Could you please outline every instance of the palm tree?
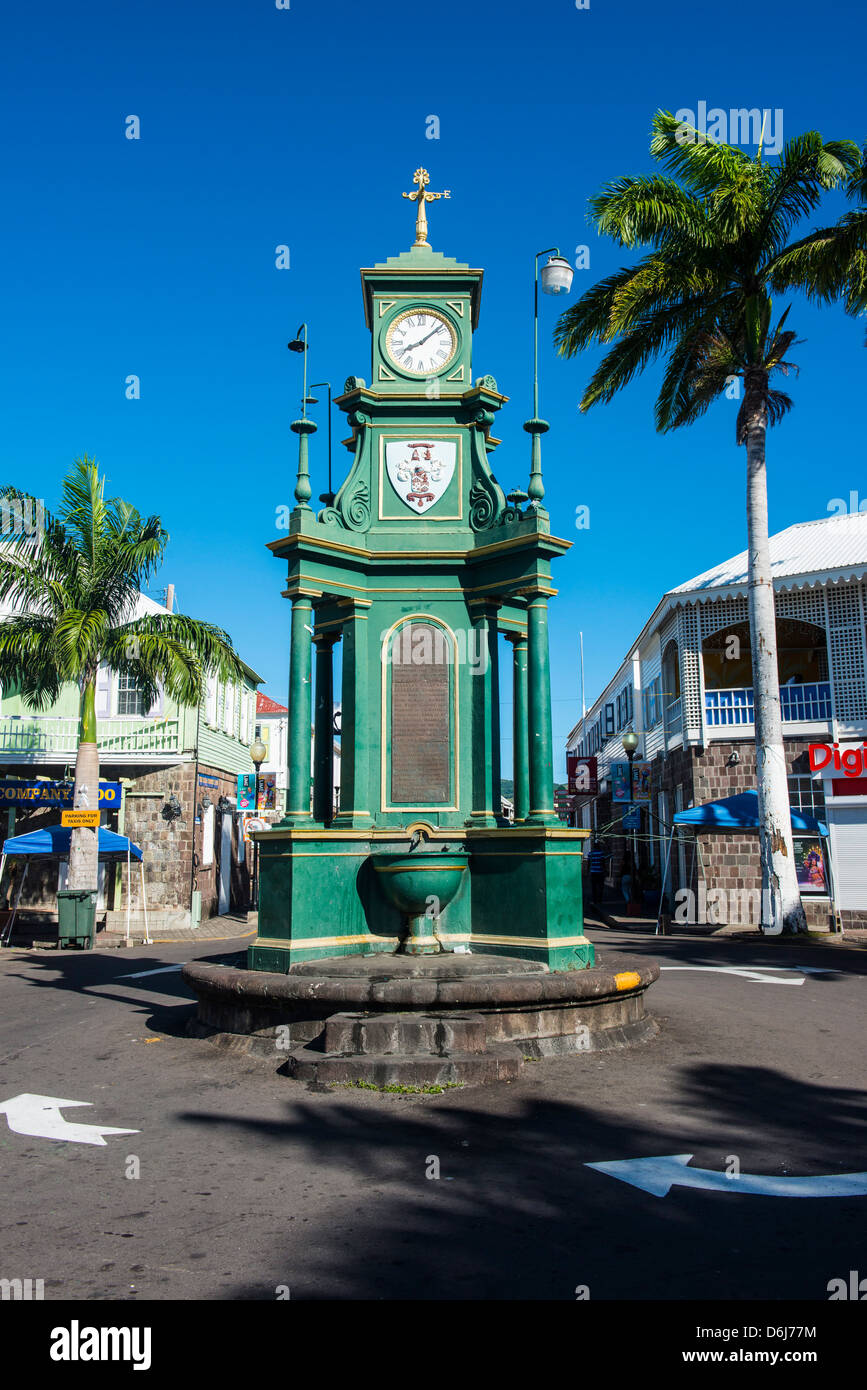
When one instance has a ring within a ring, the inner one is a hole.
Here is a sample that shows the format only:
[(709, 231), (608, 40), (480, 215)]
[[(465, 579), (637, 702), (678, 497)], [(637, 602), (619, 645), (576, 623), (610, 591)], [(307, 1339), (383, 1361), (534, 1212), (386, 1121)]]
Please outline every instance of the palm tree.
[(763, 929), (806, 931), (795, 870), (780, 706), (774, 603), (769, 551), (765, 449), (766, 431), (791, 408), (792, 399), (772, 385), (772, 379), (797, 370), (788, 356), (796, 335), (785, 327), (789, 307), (775, 320), (771, 293), (792, 288), (828, 298), (844, 297), (854, 313), (863, 305), (865, 226), (855, 213), (833, 230), (837, 252), (819, 251), (831, 238), (789, 244), (790, 231), (817, 207), (826, 190), (845, 184), (856, 195), (861, 153), (852, 141), (825, 142), (813, 131), (788, 142), (774, 162), (714, 141), (663, 111), (654, 117), (651, 153), (669, 173), (620, 178), (589, 201), (596, 228), (623, 246), (653, 248), (638, 264), (623, 268), (587, 291), (559, 320), (554, 337), (561, 356), (572, 356), (592, 343), (613, 344), (593, 374), (582, 399), (581, 410), (608, 400), (659, 355), (667, 359), (655, 410), (657, 429), (664, 432), (692, 423), (723, 393), (744, 393), (736, 424), (736, 442), (747, 447), (748, 594), (754, 691)]
[[(13, 606), (13, 615), (0, 623), (0, 684), (17, 689), (31, 709), (45, 709), (57, 699), (65, 682), (75, 682), (81, 694), (73, 805), (98, 805), (99, 761), (95, 696), (97, 673), (101, 663), (134, 681), (148, 707), (161, 688), (184, 705), (200, 701), (208, 671), (213, 671), (222, 679), (242, 680), (246, 672), (227, 635), (217, 627), (176, 613), (133, 617), (142, 585), (160, 564), (169, 538), (156, 515), (143, 519), (135, 508), (119, 498), (106, 499), (97, 464), (86, 456), (76, 460), (63, 485), (58, 517), (43, 511), (44, 521), (36, 535), (23, 530), (0, 547), (0, 598)], [(71, 838), (68, 887), (92, 890), (97, 884), (98, 830), (75, 827)], [(9, 486), (1, 492), (34, 516), (34, 498)]]

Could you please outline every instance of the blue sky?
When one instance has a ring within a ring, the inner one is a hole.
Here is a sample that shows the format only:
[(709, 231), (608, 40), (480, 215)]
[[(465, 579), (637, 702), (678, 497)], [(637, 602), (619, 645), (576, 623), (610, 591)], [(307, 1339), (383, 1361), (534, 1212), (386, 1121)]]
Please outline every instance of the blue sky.
[[(293, 0), (286, 11), (265, 0), (153, 0), (146, 6), (49, 2), (5, 13), (0, 106), (4, 200), (1, 477), (54, 502), (67, 464), (85, 450), (99, 459), (115, 492), (162, 516), (172, 541), (159, 585), (173, 580), (183, 611), (223, 623), (275, 699), (286, 699), (288, 607), (280, 597), (282, 567), (263, 547), (275, 534), (275, 509), (291, 501), (296, 449), (288, 428), (299, 399), (298, 361), (284, 346), (302, 319), (310, 321), (312, 380), (370, 374), (357, 268), (408, 248), (413, 214), (400, 195), (420, 163), (453, 198), (430, 209), (432, 246), (487, 270), (473, 374), (492, 373), (511, 400), (499, 417), (495, 473), (507, 488), (527, 480), (530, 441), (520, 427), (530, 410), (532, 256), (542, 247), (590, 245), (590, 270), (576, 272), (572, 297), (625, 260), (587, 226), (586, 199), (610, 178), (649, 170), (649, 127), (655, 108), (781, 107), (786, 135), (817, 127), (826, 137), (867, 138), (863, 99), (863, 17), (860, 5), (768, 1), (754, 18), (728, 7), (594, 0), (580, 12), (571, 1), (421, 5)], [(652, 428), (657, 371), (583, 418), (576, 405), (597, 355), (566, 363), (554, 357), (550, 334), (564, 301), (542, 299), (541, 408), (552, 427), (543, 444), (552, 530), (576, 542), (558, 566), (551, 627), (555, 742), (561, 776), (563, 739), (579, 714), (577, 633), (584, 630), (588, 702), (599, 691), (663, 591), (745, 547), (745, 456), (734, 444), (734, 403), (724, 401), (690, 431), (662, 438)], [(795, 412), (769, 439), (770, 527), (824, 515), (830, 498), (867, 490), (863, 442), (864, 329), (835, 309), (799, 304), (790, 317), (801, 338)], [(325, 428), (311, 445), (315, 494), (325, 488)], [(291, 269), (275, 269), (275, 246), (290, 246)], [(124, 399), (129, 374), (141, 379), (141, 400)], [(575, 530), (576, 507), (590, 506), (590, 530)], [(129, 114), (141, 118), (140, 140), (123, 135)], [(440, 139), (424, 137), (430, 114), (440, 117)], [(350, 458), (335, 445), (336, 470)]]

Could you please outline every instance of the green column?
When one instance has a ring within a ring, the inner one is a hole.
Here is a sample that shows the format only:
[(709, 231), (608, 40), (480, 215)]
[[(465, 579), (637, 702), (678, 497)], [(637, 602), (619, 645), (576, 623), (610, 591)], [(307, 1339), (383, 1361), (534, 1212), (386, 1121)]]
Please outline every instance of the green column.
[(343, 654), (341, 696), (341, 722), (340, 808), (333, 822), (335, 827), (369, 827), (372, 822), (370, 807), (373, 801), (373, 779), (371, 775), (371, 759), (380, 746), (380, 714), (378, 697), (372, 699), (372, 692), (378, 689), (379, 669), (369, 678), (368, 655), (367, 611), (371, 606), (370, 600), (344, 600), (348, 615), (343, 627)]
[(528, 679), (527, 638), (525, 634), (509, 633), (508, 638), (513, 647), (513, 779), (514, 817), (516, 823), (526, 821), (530, 803), (528, 717)]
[(308, 595), (298, 594), (292, 597), (288, 731), (289, 741), (287, 811), (284, 824), (302, 824), (311, 822), (310, 797), (311, 725), (312, 710), (311, 689), (311, 652), (312, 600)]
[(316, 651), (316, 681), (314, 727), (314, 771), (313, 816), (317, 824), (330, 825), (333, 818), (333, 755), (334, 742), (333, 719), (333, 648), (338, 635), (333, 632), (314, 636)]
[(454, 677), (469, 680), (472, 717), (472, 810), (467, 824), (477, 827), (494, 827), (502, 823), (501, 806), (499, 744), (498, 624), (497, 619), (499, 604), (490, 600), (472, 601), (470, 615), (473, 626), (468, 635), (466, 664), (457, 666)]
[(529, 760), (529, 822), (537, 824), (558, 824), (553, 802), (553, 761), (549, 654), (547, 623), (547, 594), (536, 591), (529, 596), (527, 609), (528, 623), (527, 663)]

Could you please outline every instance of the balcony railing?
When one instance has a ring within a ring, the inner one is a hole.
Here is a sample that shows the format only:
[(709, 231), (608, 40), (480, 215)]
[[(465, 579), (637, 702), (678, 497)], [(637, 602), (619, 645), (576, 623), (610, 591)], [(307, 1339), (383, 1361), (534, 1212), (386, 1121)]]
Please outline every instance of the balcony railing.
[[(789, 722), (828, 721), (832, 716), (830, 685), (827, 681), (801, 684), (788, 684), (780, 687), (782, 721)], [(711, 727), (749, 725), (754, 724), (754, 693), (751, 687), (705, 691), (706, 722)]]
[(681, 733), (683, 724), (681, 699), (679, 697), (666, 705), (664, 712), (664, 722), (665, 732), (667, 737)]
[[(25, 757), (43, 757), (62, 754), (74, 754), (77, 746), (79, 722), (78, 717), (27, 716), (0, 718), (0, 753)], [(180, 733), (178, 719), (115, 719), (98, 719), (97, 730), (98, 747), (101, 754), (128, 755), (147, 753), (163, 755), (179, 752)]]

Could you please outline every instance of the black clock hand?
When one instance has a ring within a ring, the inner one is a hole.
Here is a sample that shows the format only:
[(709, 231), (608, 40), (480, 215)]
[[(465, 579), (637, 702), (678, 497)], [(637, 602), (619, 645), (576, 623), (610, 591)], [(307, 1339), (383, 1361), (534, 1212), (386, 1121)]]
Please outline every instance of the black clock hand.
[(439, 324), (427, 334), (427, 335), (417, 342), (411, 345), (407, 349), (407, 351), (413, 350), (422, 345), (435, 333), (439, 331)]

